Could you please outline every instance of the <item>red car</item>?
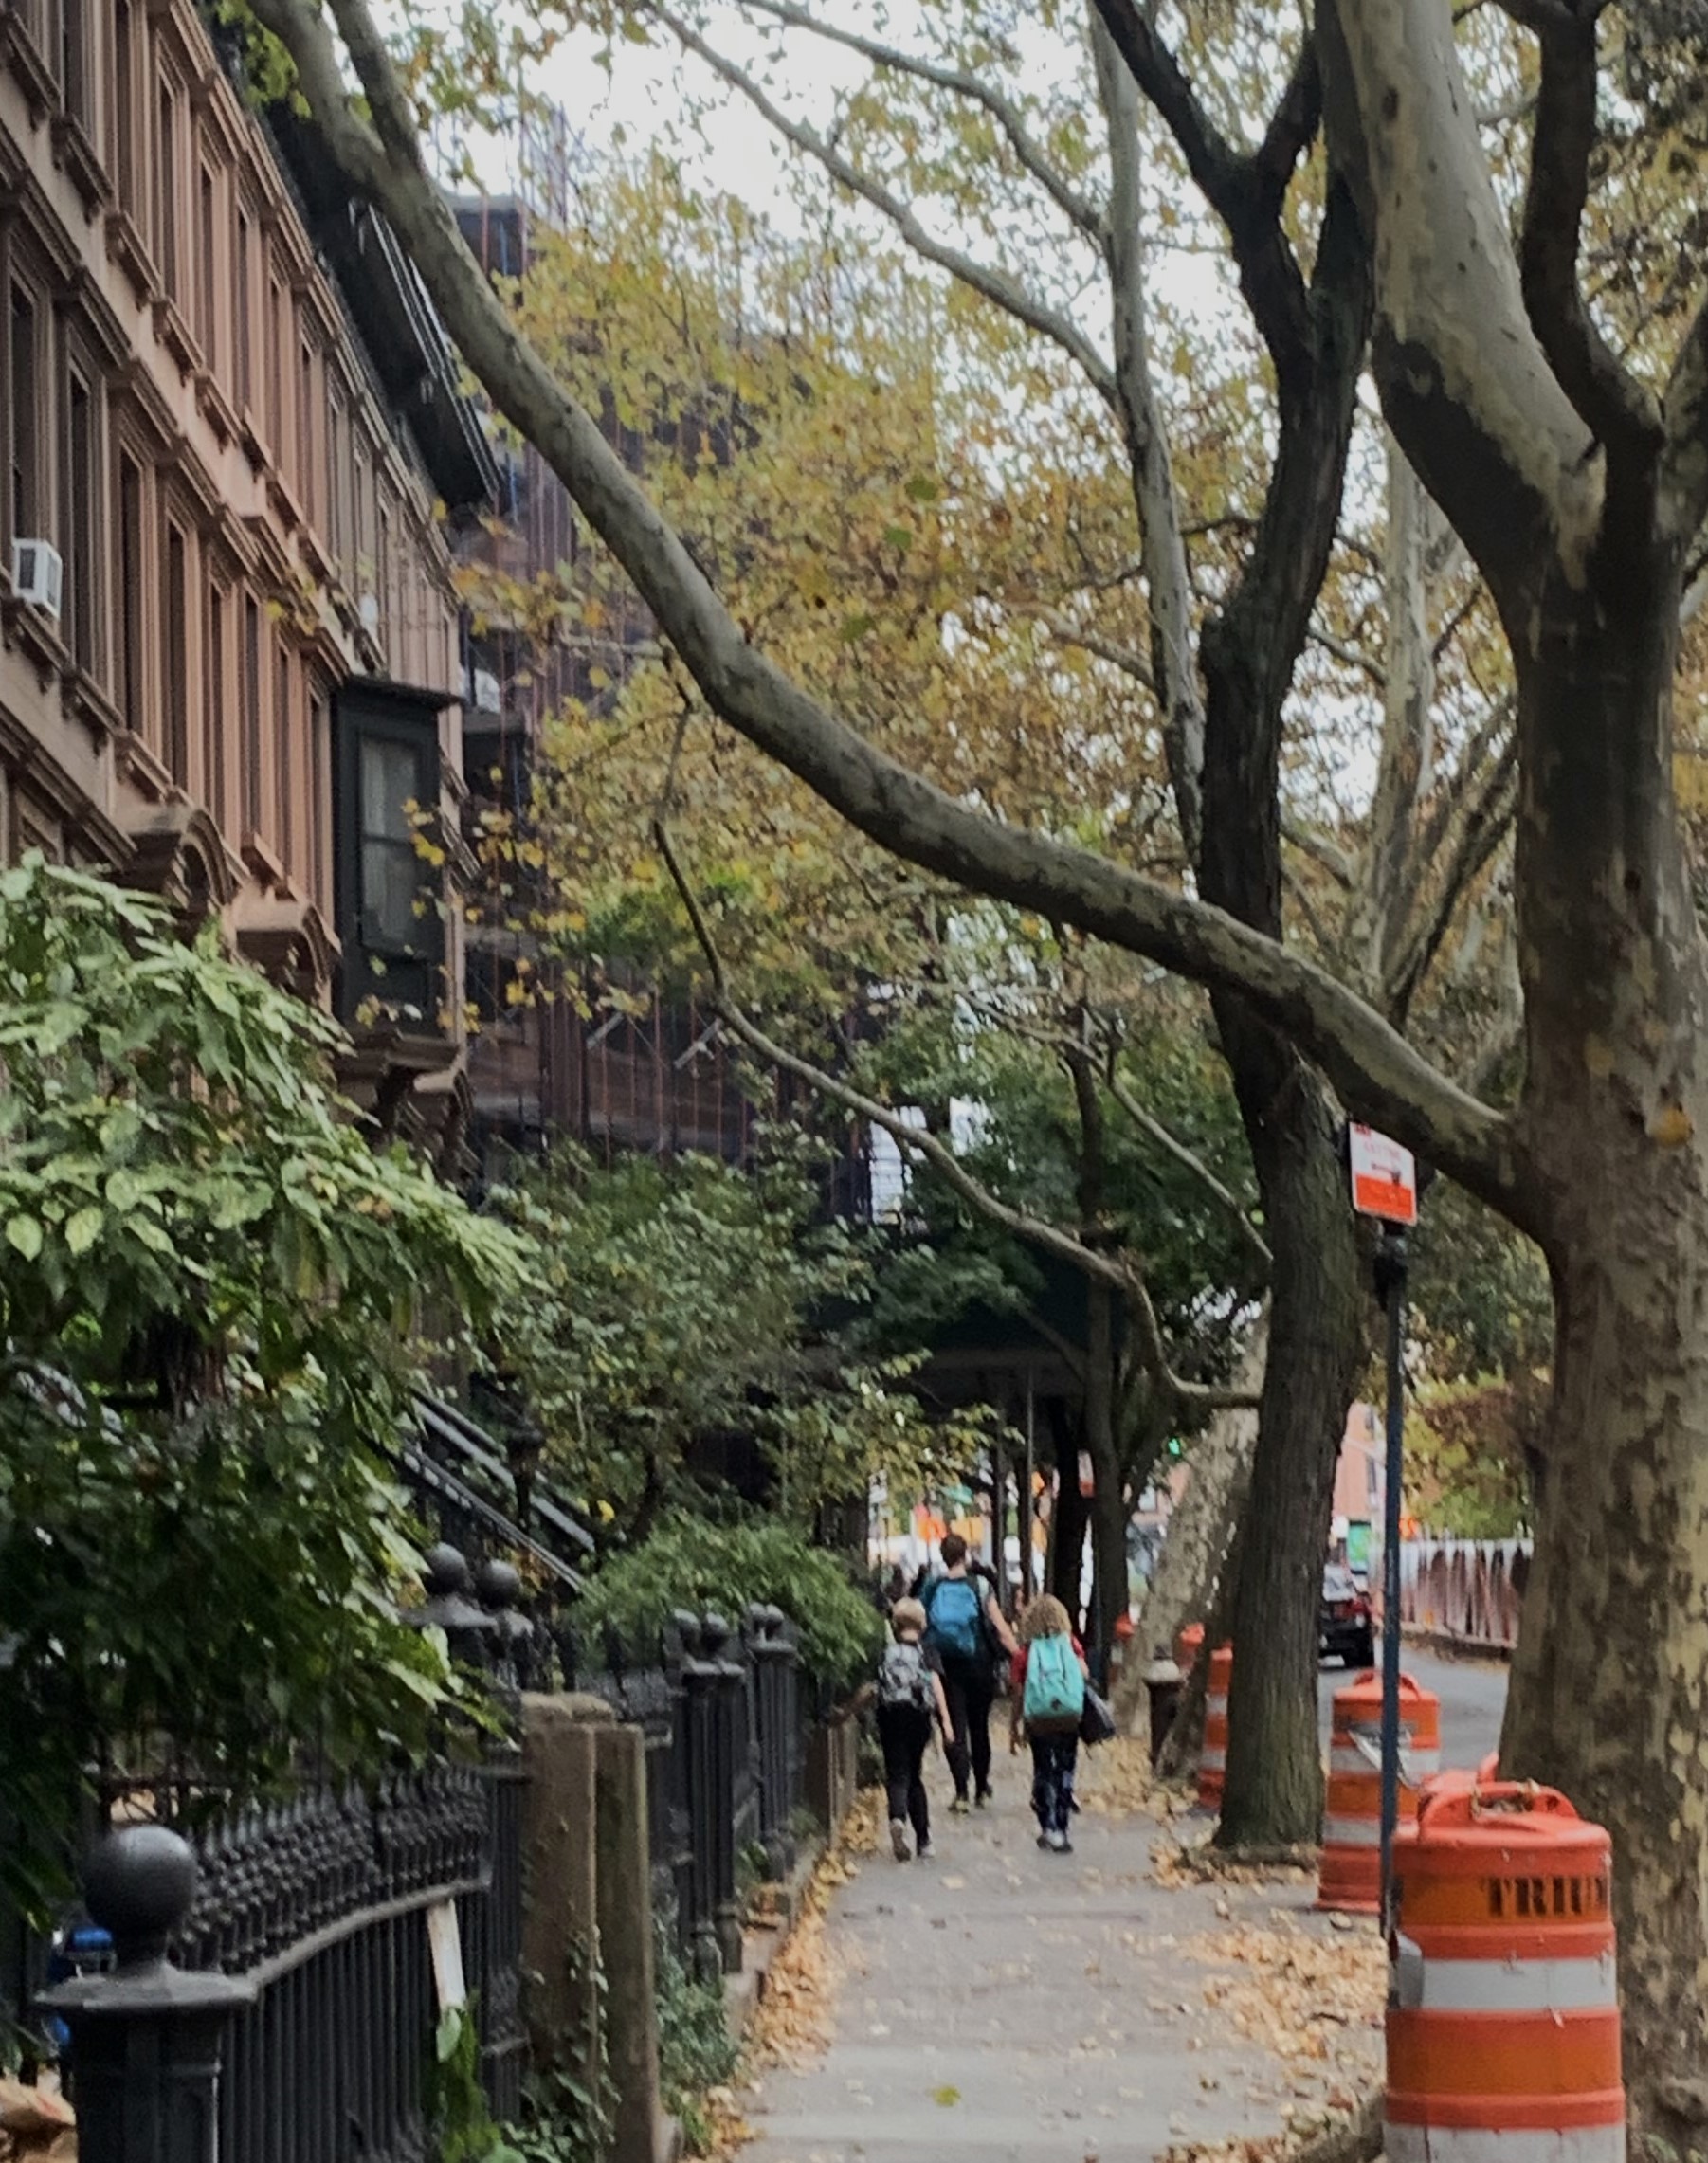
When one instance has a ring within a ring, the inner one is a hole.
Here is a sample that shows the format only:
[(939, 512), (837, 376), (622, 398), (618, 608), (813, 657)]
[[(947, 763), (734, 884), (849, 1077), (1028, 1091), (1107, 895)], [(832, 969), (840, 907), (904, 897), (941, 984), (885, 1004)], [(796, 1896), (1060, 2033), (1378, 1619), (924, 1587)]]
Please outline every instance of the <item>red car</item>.
[(1330, 1563), (1325, 1568), (1319, 1616), (1319, 1655), (1322, 1659), (1339, 1657), (1349, 1668), (1367, 1668), (1374, 1665), (1375, 1644), (1371, 1605), (1349, 1570), (1343, 1564)]

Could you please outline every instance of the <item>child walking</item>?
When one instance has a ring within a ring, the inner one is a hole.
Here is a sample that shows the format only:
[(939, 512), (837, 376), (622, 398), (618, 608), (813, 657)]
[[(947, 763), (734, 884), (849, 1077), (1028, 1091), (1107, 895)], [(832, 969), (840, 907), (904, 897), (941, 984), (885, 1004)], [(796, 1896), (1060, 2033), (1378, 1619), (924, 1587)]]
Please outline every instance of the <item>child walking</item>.
[(909, 1824), (916, 1843), (913, 1852), (924, 1860), (931, 1852), (929, 1808), (921, 1768), (936, 1725), (947, 1743), (950, 1728), (948, 1705), (934, 1656), (922, 1643), (928, 1619), (921, 1602), (908, 1597), (896, 1603), (889, 1617), (894, 1642), (884, 1650), (877, 1681), (877, 1724), (884, 1763), (892, 1849), (899, 1863), (910, 1859)]
[(1064, 1605), (1053, 1596), (1044, 1595), (1027, 1606), (1019, 1627), (1021, 1645), (1012, 1662), (1010, 1750), (1017, 1749), (1023, 1731), (1029, 1745), (1033, 1763), (1032, 1806), (1039, 1824), (1038, 1846), (1063, 1853), (1072, 1850), (1067, 1827), (1073, 1808), (1073, 1785), (1088, 1668)]

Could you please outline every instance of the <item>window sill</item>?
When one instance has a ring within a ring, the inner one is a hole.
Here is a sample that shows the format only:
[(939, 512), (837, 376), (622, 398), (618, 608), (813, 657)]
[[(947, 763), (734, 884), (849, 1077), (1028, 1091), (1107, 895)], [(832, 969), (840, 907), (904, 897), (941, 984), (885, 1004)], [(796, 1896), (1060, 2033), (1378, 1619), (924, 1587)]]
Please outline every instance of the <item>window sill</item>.
[(287, 884), (286, 870), (282, 859), (276, 854), (271, 844), (257, 830), (251, 829), (245, 832), (241, 850), (243, 861), (251, 873), (268, 886), (282, 890)]
[(174, 300), (168, 295), (162, 294), (155, 299), (153, 311), (155, 332), (176, 362), (182, 375), (189, 377), (202, 372), (202, 357), (199, 346)]
[(62, 673), (66, 708), (85, 726), (99, 749), (122, 730), (122, 718), (109, 697), (90, 672), (73, 662)]
[(63, 675), (70, 660), (57, 623), (43, 610), (9, 594), (0, 601), (0, 617), (7, 645), (18, 646), (33, 663), (41, 688), (45, 691), (56, 678)]
[(112, 204), (115, 192), (99, 152), (82, 120), (76, 115), (64, 112), (55, 118), (52, 131), (55, 160), (67, 173), (82, 199), (87, 218), (92, 220)]
[(39, 125), (59, 103), (59, 87), (21, 12), (13, 7), (0, 23), (0, 49), (9, 56), (28, 104), (32, 122)]
[(109, 256), (118, 263), (131, 283), (138, 300), (147, 306), (159, 291), (158, 276), (145, 238), (128, 210), (120, 205), (109, 210), (106, 221), (106, 238)]
[(211, 369), (204, 369), (196, 377), (196, 393), (198, 405), (223, 445), (239, 436), (240, 424), (234, 409), (226, 396)]
[(121, 725), (115, 736), (116, 760), (120, 777), (129, 780), (145, 796), (155, 802), (167, 802), (175, 792), (176, 786), (165, 763), (150, 745), (136, 733)]
[(287, 533), (296, 534), (304, 527), (305, 522), (300, 503), (282, 474), (275, 467), (268, 476), (268, 491), (270, 501)]
[(246, 404), (242, 409), (238, 427), (238, 441), (253, 470), (258, 474), (271, 464), (271, 454), (260, 432), (252, 410)]

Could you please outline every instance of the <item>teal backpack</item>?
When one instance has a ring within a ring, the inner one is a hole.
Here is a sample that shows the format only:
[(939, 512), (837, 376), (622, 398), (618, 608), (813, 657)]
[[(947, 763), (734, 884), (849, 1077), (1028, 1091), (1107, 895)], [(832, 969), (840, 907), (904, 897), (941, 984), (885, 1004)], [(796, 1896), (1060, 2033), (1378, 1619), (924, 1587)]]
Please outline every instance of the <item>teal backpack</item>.
[(1036, 1640), (1028, 1649), (1023, 1702), (1023, 1716), (1027, 1730), (1039, 1734), (1077, 1734), (1084, 1706), (1084, 1679), (1069, 1635), (1053, 1635)]
[(983, 1609), (985, 1595), (983, 1585), (969, 1578), (938, 1578), (927, 1590), (925, 1601), (928, 1616), (927, 1639), (940, 1652), (970, 1663), (986, 1652)]

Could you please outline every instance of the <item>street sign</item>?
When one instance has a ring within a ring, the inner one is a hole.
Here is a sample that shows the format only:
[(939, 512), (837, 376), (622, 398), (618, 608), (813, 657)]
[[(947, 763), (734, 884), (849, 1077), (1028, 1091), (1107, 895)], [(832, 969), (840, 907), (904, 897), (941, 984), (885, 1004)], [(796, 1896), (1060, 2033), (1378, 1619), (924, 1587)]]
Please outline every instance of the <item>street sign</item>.
[(1347, 1129), (1353, 1204), (1358, 1213), (1403, 1226), (1414, 1226), (1418, 1215), (1418, 1186), (1415, 1161), (1412, 1153), (1372, 1128), (1354, 1123)]

